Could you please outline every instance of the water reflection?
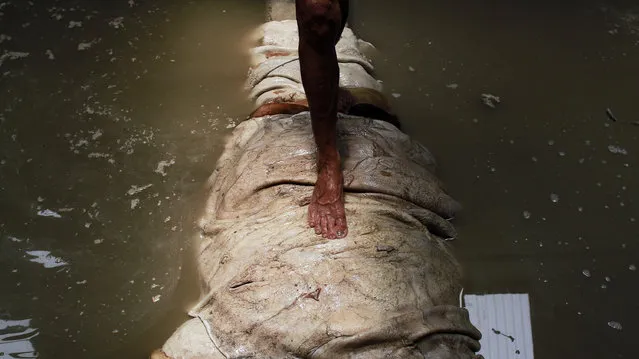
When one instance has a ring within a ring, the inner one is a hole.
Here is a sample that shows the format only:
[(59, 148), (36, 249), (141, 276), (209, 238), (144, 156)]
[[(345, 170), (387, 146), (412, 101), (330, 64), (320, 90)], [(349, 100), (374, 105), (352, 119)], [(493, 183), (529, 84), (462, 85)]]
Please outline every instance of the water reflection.
[(32, 358), (39, 358), (38, 354), (35, 349), (31, 340), (39, 335), (38, 329), (31, 327), (31, 319), (19, 320), (4, 320), (0, 319), (0, 359), (8, 359), (13, 358), (17, 359)]

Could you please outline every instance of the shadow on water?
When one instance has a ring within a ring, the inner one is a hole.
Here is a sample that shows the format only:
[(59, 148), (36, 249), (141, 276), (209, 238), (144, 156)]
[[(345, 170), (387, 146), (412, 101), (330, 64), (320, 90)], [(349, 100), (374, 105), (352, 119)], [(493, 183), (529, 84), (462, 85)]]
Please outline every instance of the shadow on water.
[[(185, 319), (185, 311), (198, 295), (193, 259), (194, 220), (202, 203), (202, 188), (220, 152), (223, 138), (251, 110), (240, 91), (248, 63), (242, 52), (242, 36), (264, 18), (262, 1), (19, 1), (0, 1), (0, 289), (0, 357), (19, 352), (44, 358), (87, 357), (145, 357)], [(637, 220), (639, 131), (636, 101), (639, 55), (639, 7), (630, 2), (552, 1), (437, 2), (354, 0), (351, 24), (359, 35), (377, 46), (376, 69), (407, 132), (428, 146), (438, 156), (442, 180), (466, 208), (455, 221), (460, 233), (455, 247), (466, 269), (467, 293), (525, 292), (531, 296), (536, 357), (543, 358), (632, 358), (630, 340), (639, 334), (637, 294)], [(483, 93), (499, 96), (502, 103), (491, 109), (479, 100)], [(610, 108), (617, 122), (605, 115)]]

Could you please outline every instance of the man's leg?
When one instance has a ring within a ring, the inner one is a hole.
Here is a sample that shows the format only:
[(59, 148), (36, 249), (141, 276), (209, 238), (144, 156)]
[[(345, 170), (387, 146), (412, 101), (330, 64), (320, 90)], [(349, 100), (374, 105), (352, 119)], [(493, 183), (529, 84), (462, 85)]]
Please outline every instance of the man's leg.
[(302, 80), (311, 113), (312, 127), (318, 151), (317, 156), (318, 176), (309, 208), (308, 223), (316, 232), (326, 238), (332, 239), (346, 237), (347, 228), (344, 205), (343, 180), (340, 157), (337, 148), (336, 128), (339, 85), (339, 69), (335, 47), (341, 36), (348, 14), (348, 0), (296, 0), (296, 14), (299, 32), (299, 51)]

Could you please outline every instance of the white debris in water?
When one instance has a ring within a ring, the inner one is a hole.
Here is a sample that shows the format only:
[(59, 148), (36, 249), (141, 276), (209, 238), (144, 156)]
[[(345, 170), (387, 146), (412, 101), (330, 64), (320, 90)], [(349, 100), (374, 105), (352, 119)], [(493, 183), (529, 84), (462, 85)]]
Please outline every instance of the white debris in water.
[(627, 150), (618, 146), (613, 145), (609, 145), (608, 148), (609, 152), (610, 152), (614, 154), (626, 155), (628, 154)]
[(12, 236), (8, 236), (8, 239), (14, 242), (15, 242), (19, 243), (23, 241), (22, 240), (16, 237)]
[(523, 211), (523, 217), (526, 219), (530, 219), (531, 217), (531, 212), (527, 211)]
[(237, 125), (234, 119), (230, 118), (227, 118), (228, 123), (226, 127), (227, 129), (236, 127)]
[(4, 54), (0, 55), (0, 65), (1, 67), (5, 60), (15, 60), (28, 57), (31, 54), (27, 52), (18, 52), (13, 51), (9, 52), (5, 52)]
[(52, 51), (53, 50), (48, 49), (45, 51), (45, 55), (47, 55), (48, 59), (51, 60), (55, 60), (55, 56)]
[(138, 205), (140, 201), (140, 200), (136, 198), (136, 199), (131, 200), (130, 205), (130, 207), (132, 210), (136, 208)]
[(603, 279), (607, 282), (611, 282), (611, 278), (607, 276)]
[(556, 194), (552, 193), (550, 196), (551, 201), (554, 203), (558, 203), (559, 201), (559, 196)]
[(134, 7), (136, 4), (134, 0), (129, 0), (128, 3), (130, 7)]
[(99, 244), (103, 243), (104, 241), (104, 239), (95, 239), (94, 242), (94, 244), (98, 245)]
[(481, 94), (481, 101), (487, 106), (492, 108), (496, 108), (496, 105), (501, 103), (500, 97), (490, 94)]
[(99, 42), (99, 39), (96, 38), (89, 42), (85, 42), (79, 43), (77, 49), (78, 51), (82, 51), (87, 50)]
[(86, 279), (81, 281), (76, 281), (76, 284), (79, 285), (83, 285), (87, 283), (87, 280)]
[(9, 41), (13, 38), (11, 36), (3, 34), (0, 34), (0, 44), (5, 41)]
[(161, 176), (166, 176), (167, 174), (165, 170), (166, 168), (171, 166), (175, 164), (175, 160), (173, 159), (169, 160), (171, 161), (166, 161), (164, 160), (159, 162), (154, 172), (163, 175)]
[(622, 326), (619, 322), (613, 321), (609, 321), (608, 324), (608, 326), (612, 328), (620, 331), (622, 330)]
[(123, 23), (124, 19), (123, 17), (117, 17), (109, 22), (109, 25), (112, 27), (117, 29), (122, 28), (124, 27)]
[(69, 21), (68, 28), (82, 27), (82, 21)]
[(148, 184), (144, 186), (140, 186), (132, 185), (131, 188), (125, 193), (130, 196), (131, 196), (139, 193), (153, 186), (152, 184)]
[(42, 264), (46, 268), (54, 268), (64, 266), (69, 264), (60, 258), (51, 255), (50, 251), (28, 251), (25, 253), (35, 258), (30, 259), (31, 262)]
[(169, 216), (164, 219), (164, 223), (166, 223), (170, 221), (171, 220), (171, 216)]
[(119, 330), (118, 329), (115, 329), (111, 332), (114, 334), (120, 333), (119, 332)]
[(416, 71), (415, 68), (414, 68), (411, 66), (409, 66), (408, 69), (410, 72), (415, 72)]
[(391, 95), (395, 98), (400, 98), (401, 96), (401, 94), (399, 93), (392, 93)]
[(94, 152), (88, 154), (88, 158), (111, 158), (111, 155), (106, 153), (102, 153)]
[[(119, 149), (121, 151), (125, 151), (127, 155), (133, 154), (137, 145), (141, 144), (150, 145), (154, 139), (155, 134), (154, 134), (153, 130), (148, 129), (144, 129), (140, 131), (136, 130), (132, 136), (124, 140)], [(131, 120), (130, 118), (124, 116), (124, 121), (127, 122)], [(118, 140), (118, 145), (122, 141)]]
[(153, 303), (155, 303), (159, 301), (161, 297), (161, 295), (155, 295), (157, 296), (153, 296), (152, 299)]
[(460, 86), (459, 85), (455, 83), (452, 83), (445, 86), (448, 88), (451, 89), (456, 89)]
[(93, 140), (97, 140), (99, 138), (103, 135), (103, 133), (101, 129), (96, 130), (93, 134), (92, 137)]
[(636, 271), (637, 269), (636, 265), (632, 264), (630, 265), (629, 265), (628, 269), (631, 271)]
[(59, 207), (58, 212), (62, 213), (66, 212), (70, 212), (74, 210), (74, 208), (66, 207), (64, 208), (60, 208)]
[(37, 213), (38, 216), (46, 217), (61, 218), (63, 217), (58, 213), (54, 211), (47, 209), (39, 211)]
[(585, 277), (590, 278), (591, 276), (591, 272), (589, 270), (585, 269), (582, 272), (582, 273)]

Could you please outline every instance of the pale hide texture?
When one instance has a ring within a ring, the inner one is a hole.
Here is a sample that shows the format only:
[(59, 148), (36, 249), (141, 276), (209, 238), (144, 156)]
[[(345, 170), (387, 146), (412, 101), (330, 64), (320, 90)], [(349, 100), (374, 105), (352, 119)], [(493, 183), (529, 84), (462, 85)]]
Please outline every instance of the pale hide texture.
[[(338, 141), (344, 166), (348, 236), (339, 240), (324, 240), (307, 226), (308, 205), (315, 179), (315, 150), (309, 112), (295, 115), (277, 115), (246, 120), (235, 129), (209, 181), (210, 196), (200, 223), (203, 238), (198, 257), (199, 272), (206, 287), (201, 301), (190, 313), (195, 318), (186, 323), (161, 348), (166, 357), (191, 359), (242, 358), (392, 358), (473, 359), (479, 347), (480, 332), (469, 322), (467, 310), (459, 307), (461, 271), (445, 239), (455, 237), (455, 230), (448, 221), (460, 207), (446, 194), (435, 176), (435, 160), (428, 150), (388, 123), (371, 119), (341, 115), (338, 124)], [(285, 89), (288, 95), (303, 97), (298, 68), (278, 67), (281, 58), (264, 56), (264, 39), (274, 39), (267, 45), (296, 50), (296, 22), (268, 22), (260, 30), (263, 34), (259, 46), (253, 50), (254, 62), (248, 83), (257, 104), (277, 100), (277, 89)], [(340, 55), (341, 63), (343, 84), (379, 89), (379, 83), (372, 78), (372, 65), (357, 51), (359, 40), (347, 29)]]

